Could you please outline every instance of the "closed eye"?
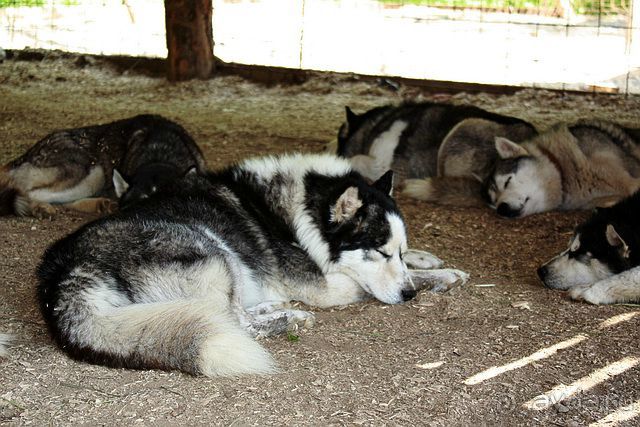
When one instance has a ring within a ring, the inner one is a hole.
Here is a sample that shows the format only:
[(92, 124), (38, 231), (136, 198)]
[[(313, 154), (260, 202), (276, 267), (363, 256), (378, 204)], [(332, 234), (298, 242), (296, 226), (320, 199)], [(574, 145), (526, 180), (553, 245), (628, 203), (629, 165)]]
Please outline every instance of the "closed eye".
[(512, 176), (509, 176), (504, 185), (504, 189), (506, 189), (508, 186), (512, 178)]
[(376, 253), (377, 252), (381, 255), (386, 259), (390, 259), (391, 257), (392, 256), (380, 250), (376, 249)]

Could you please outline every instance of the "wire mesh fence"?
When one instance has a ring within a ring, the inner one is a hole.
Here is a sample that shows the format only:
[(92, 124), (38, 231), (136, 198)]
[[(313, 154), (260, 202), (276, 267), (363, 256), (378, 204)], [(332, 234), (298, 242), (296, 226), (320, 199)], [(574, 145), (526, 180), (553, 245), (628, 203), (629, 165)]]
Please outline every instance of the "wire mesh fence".
[[(287, 0), (214, 0), (213, 27), (216, 56), (228, 62), (449, 81), (527, 86), (590, 91), (594, 90), (640, 94), (640, 0)], [(33, 47), (87, 53), (166, 57), (163, 1), (157, 0), (0, 0), (0, 46), (15, 49)]]

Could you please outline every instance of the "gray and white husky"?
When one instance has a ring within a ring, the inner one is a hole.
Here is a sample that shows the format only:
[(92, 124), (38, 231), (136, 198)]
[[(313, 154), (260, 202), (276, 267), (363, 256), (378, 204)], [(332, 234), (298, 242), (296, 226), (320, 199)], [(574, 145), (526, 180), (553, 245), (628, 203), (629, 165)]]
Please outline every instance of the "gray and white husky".
[(74, 358), (115, 367), (175, 369), (206, 376), (273, 372), (274, 360), (252, 337), (278, 334), (298, 325), (307, 326), (313, 323), (313, 313), (289, 308), (291, 300), (318, 307), (346, 305), (371, 297), (392, 305), (413, 298), (421, 287), (446, 289), (467, 279), (467, 274), (455, 269), (436, 269), (442, 262), (428, 253), (408, 250), (405, 223), (391, 195), (391, 173), (371, 185), (344, 160), (328, 155), (293, 155), (251, 159), (209, 176), (187, 175), (175, 190), (153, 196), (130, 208), (92, 223), (52, 245), (45, 254), (38, 270), (38, 295), (43, 316), (59, 346)]
[(507, 217), (518, 217), (553, 210), (588, 209), (600, 206), (609, 206), (634, 193), (640, 186), (640, 129), (627, 128), (614, 123), (601, 121), (581, 121), (571, 125), (557, 125), (550, 130), (528, 141), (517, 144), (505, 138), (496, 138), (496, 148), (500, 157), (490, 178), (487, 182), (487, 193), (491, 203), (500, 215)]
[(538, 269), (538, 275), (546, 286), (553, 289), (568, 290), (571, 297), (575, 299), (582, 299), (594, 304), (606, 304), (624, 302), (640, 302), (640, 228), (637, 221), (640, 216), (640, 192), (609, 208), (600, 208), (586, 221), (577, 228), (569, 244), (569, 248)]

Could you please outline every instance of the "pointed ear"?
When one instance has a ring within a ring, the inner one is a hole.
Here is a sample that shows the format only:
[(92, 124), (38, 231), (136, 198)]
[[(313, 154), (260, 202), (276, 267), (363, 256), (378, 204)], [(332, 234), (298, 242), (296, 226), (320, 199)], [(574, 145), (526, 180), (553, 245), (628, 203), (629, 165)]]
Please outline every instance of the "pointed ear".
[(515, 158), (528, 155), (528, 152), (521, 146), (513, 142), (506, 138), (502, 137), (495, 137), (495, 147), (501, 159), (506, 159)]
[(572, 238), (570, 245), (570, 251), (574, 252), (578, 250), (580, 247), (580, 236), (581, 235), (577, 234)]
[(119, 198), (126, 192), (129, 187), (129, 185), (124, 179), (118, 171), (114, 169), (113, 171), (113, 175), (112, 180), (116, 195)]
[(612, 246), (618, 248), (620, 253), (623, 258), (629, 258), (630, 254), (630, 249), (626, 243), (617, 232), (612, 224), (608, 224), (606, 228), (606, 234), (607, 242)]
[(380, 177), (376, 182), (371, 185), (382, 192), (391, 196), (393, 188), (393, 170), (388, 170), (385, 174)]
[(348, 220), (354, 217), (354, 216), (357, 211), (363, 204), (362, 200), (360, 199), (357, 187), (348, 187), (331, 208), (330, 215), (330, 222), (340, 223)]
[(347, 123), (352, 123), (356, 120), (358, 116), (351, 110), (349, 106), (345, 106), (346, 118)]

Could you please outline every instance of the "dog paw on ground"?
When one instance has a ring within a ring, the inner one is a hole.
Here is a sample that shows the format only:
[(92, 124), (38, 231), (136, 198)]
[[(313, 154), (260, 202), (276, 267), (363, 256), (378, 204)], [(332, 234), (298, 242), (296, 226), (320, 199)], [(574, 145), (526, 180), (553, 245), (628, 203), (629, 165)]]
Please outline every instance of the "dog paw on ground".
[(286, 301), (266, 301), (246, 309), (246, 312), (252, 315), (261, 315), (273, 312), (287, 308), (290, 308), (291, 304)]
[(315, 316), (312, 312), (290, 309), (283, 309), (264, 314), (256, 315), (251, 319), (248, 330), (254, 337), (258, 338), (278, 335), (290, 331), (296, 331), (302, 328), (311, 328), (315, 323)]
[(409, 268), (418, 269), (433, 269), (438, 268), (443, 265), (443, 261), (434, 255), (428, 252), (419, 250), (408, 249), (404, 255), (403, 259)]
[(39, 219), (43, 219), (52, 217), (57, 213), (57, 209), (53, 206), (49, 204), (45, 203), (32, 202), (29, 207), (30, 213), (33, 216)]
[(109, 214), (113, 213), (118, 210), (118, 203), (108, 198), (100, 198), (96, 203), (96, 212), (100, 214)]
[(463, 271), (455, 269), (436, 269), (434, 270), (409, 270), (409, 273), (414, 284), (416, 290), (428, 290), (433, 292), (442, 293), (447, 292), (456, 287), (464, 285), (469, 279), (469, 274)]
[(609, 303), (608, 302), (605, 295), (601, 295), (601, 293), (591, 285), (586, 286), (576, 286), (569, 290), (568, 294), (571, 299), (579, 301), (584, 301), (596, 305)]

